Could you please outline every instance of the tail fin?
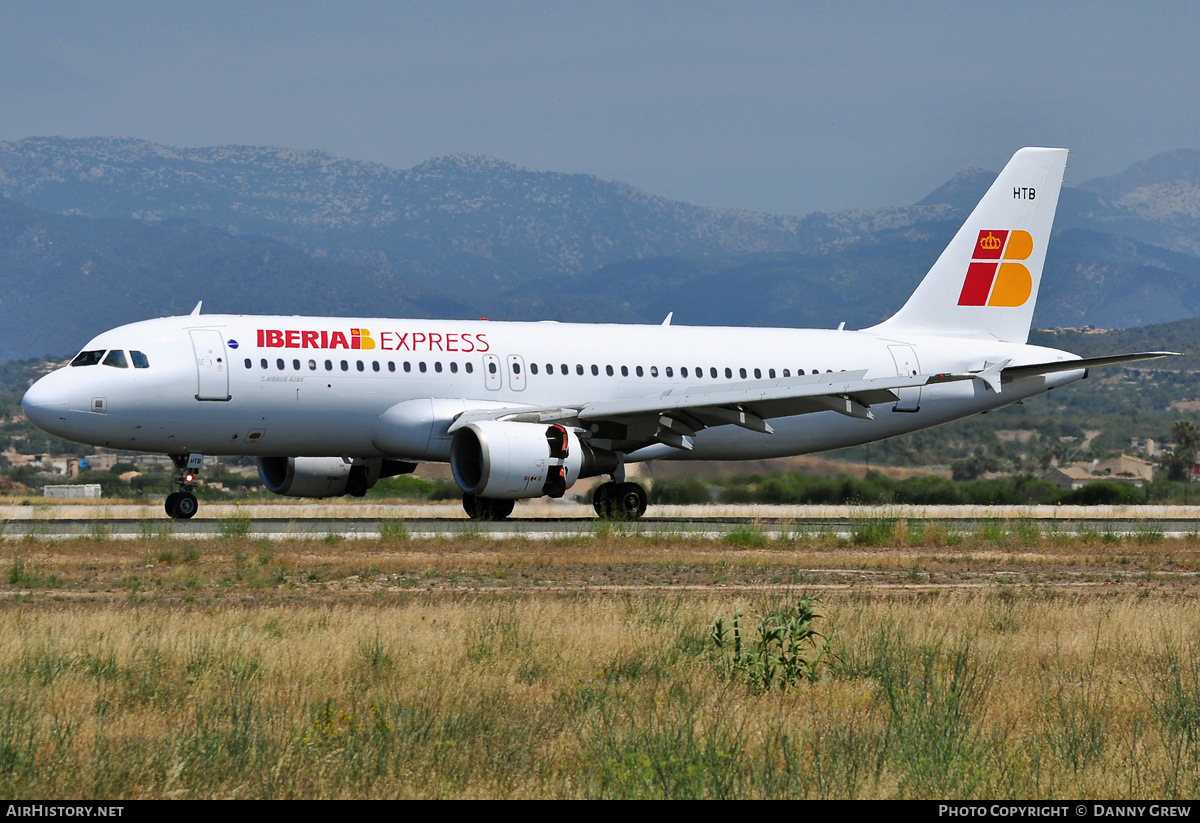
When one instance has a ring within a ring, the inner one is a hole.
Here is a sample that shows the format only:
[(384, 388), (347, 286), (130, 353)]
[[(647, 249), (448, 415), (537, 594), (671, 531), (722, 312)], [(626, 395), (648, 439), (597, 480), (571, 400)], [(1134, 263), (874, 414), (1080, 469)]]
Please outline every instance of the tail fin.
[(885, 334), (926, 334), (995, 339), (1023, 343), (1027, 341), (1049, 239), (1065, 169), (1067, 149), (1022, 148), (1011, 159), (903, 307), (894, 316), (869, 330)]

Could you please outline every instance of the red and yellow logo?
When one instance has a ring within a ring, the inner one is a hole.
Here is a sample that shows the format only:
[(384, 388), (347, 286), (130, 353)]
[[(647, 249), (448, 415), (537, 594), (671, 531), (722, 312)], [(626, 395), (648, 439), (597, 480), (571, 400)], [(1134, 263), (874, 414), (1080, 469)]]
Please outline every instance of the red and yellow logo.
[(1033, 250), (1033, 239), (1027, 231), (982, 230), (979, 235), (957, 305), (968, 306), (1016, 307), (1025, 304), (1032, 293), (1032, 277), (1023, 262), (1009, 262), (1028, 260)]

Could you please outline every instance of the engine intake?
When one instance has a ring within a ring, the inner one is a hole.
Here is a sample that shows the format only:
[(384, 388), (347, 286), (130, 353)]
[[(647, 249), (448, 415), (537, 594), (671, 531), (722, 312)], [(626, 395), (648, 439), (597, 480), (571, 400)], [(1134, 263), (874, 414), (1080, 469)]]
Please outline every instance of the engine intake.
[(494, 421), (467, 424), (455, 433), (451, 448), (451, 465), (455, 481), (465, 493), (484, 498), (523, 499), (545, 496), (561, 497), (578, 479), (614, 471), (618, 462), (615, 454), (596, 450), (582, 443), (574, 431), (561, 425)]

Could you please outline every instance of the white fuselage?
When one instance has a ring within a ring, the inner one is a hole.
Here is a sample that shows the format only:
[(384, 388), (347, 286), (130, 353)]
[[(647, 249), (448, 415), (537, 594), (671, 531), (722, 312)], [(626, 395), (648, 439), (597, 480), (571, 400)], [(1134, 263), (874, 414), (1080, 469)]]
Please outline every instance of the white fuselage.
[[(148, 367), (84, 365), (62, 367), (38, 381), (25, 397), (26, 414), (41, 428), (70, 440), (117, 449), (175, 454), (380, 457), (440, 461), (450, 458), (446, 425), (461, 411), (490, 407), (577, 408), (589, 402), (651, 396), (692, 387), (791, 380), (801, 373), (866, 370), (866, 378), (975, 371), (1008, 359), (1012, 365), (1076, 359), (1072, 354), (1031, 345), (924, 335), (891, 340), (869, 332), (794, 329), (202, 315), (130, 323), (95, 337), (83, 351), (144, 353)], [(725, 424), (698, 431), (691, 451), (657, 444), (632, 452), (626, 459), (755, 459), (808, 453), (883, 439), (1007, 405), (1086, 376), (1084, 368), (1008, 381), (998, 394), (976, 379), (898, 390), (899, 402), (875, 405), (873, 421), (826, 411), (772, 419), (773, 435)], [(389, 417), (384, 432), (383, 413), (407, 401), (406, 413)]]

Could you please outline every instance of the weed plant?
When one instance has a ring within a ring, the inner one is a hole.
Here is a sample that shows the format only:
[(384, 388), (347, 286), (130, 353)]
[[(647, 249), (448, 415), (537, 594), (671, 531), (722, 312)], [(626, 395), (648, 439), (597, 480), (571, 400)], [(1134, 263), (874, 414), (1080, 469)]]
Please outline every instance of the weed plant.
[(217, 522), (220, 535), (225, 538), (243, 538), (249, 534), (253, 520), (247, 512), (239, 512), (219, 518)]
[(736, 610), (728, 621), (719, 617), (710, 625), (709, 634), (718, 651), (721, 667), (726, 676), (736, 675), (744, 678), (754, 691), (762, 692), (777, 688), (785, 691), (803, 681), (811, 683), (819, 679), (821, 661), (828, 649), (830, 640), (816, 632), (815, 623), (819, 617), (815, 610), (815, 600), (804, 598), (794, 603), (779, 606), (763, 616), (759, 621), (755, 631), (747, 637), (743, 637), (740, 611)]

